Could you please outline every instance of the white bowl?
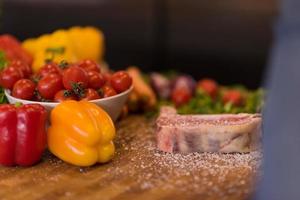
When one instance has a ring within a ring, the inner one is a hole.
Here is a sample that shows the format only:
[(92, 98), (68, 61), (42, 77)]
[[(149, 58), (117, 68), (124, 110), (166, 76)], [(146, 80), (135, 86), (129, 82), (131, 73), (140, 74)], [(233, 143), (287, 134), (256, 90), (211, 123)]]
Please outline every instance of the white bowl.
[[(113, 121), (114, 121), (118, 118), (121, 113), (122, 109), (128, 98), (129, 94), (133, 88), (133, 86), (132, 85), (129, 89), (121, 93), (114, 96), (104, 98), (95, 100), (88, 101), (94, 103), (102, 108), (109, 114)], [(6, 89), (5, 94), (9, 102), (9, 103), (14, 104), (18, 102), (20, 102), (23, 104), (30, 104), (37, 103), (43, 106), (50, 112), (55, 106), (59, 104), (60, 103), (52, 102), (42, 102), (26, 100), (21, 99), (11, 96), (11, 92), (10, 91)]]

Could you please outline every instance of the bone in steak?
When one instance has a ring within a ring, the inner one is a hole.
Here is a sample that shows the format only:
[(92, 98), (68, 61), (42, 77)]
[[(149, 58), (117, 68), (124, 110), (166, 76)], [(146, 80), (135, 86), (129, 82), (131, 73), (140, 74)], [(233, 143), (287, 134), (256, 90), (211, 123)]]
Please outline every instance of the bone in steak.
[(159, 149), (166, 152), (180, 152), (184, 153), (195, 152), (222, 152), (226, 153), (237, 152), (248, 152), (256, 150), (260, 147), (261, 137), (262, 132), (261, 129), (261, 114), (228, 114), (206, 115), (181, 115), (177, 114), (175, 109), (171, 107), (162, 107), (158, 118), (156, 122), (156, 134), (158, 146)]

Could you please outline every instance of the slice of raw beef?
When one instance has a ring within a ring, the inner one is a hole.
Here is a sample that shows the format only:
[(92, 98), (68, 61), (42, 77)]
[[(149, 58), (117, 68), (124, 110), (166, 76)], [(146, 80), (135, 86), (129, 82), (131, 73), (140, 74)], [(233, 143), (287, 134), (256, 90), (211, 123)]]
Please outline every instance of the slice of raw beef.
[(207, 115), (181, 115), (177, 114), (175, 109), (171, 107), (162, 107), (160, 114), (156, 122), (156, 132), (158, 147), (161, 151), (170, 152), (180, 152), (184, 153), (195, 152), (222, 152), (226, 153), (235, 152), (248, 152), (256, 150), (260, 147), (262, 130), (261, 132), (261, 114), (229, 114)]

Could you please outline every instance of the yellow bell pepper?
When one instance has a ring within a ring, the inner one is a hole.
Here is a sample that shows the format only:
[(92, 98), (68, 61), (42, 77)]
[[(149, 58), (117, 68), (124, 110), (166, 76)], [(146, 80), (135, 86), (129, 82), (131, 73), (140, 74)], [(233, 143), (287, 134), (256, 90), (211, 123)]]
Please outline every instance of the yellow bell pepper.
[(114, 143), (112, 141), (115, 136), (115, 129), (112, 120), (106, 112), (95, 104), (84, 101), (75, 101), (72, 100), (68, 101), (64, 101), (54, 108), (51, 113), (51, 125), (48, 129), (48, 147), (51, 152), (59, 158), (66, 162), (79, 166), (90, 166), (98, 162), (103, 163), (107, 162), (112, 159), (115, 151)]
[(68, 35), (71, 41), (72, 41), (73, 49), (75, 54), (79, 60), (86, 59), (91, 59), (95, 61), (102, 61), (103, 53), (104, 55), (104, 36), (102, 32), (94, 27), (73, 27), (68, 30)]
[[(41, 36), (37, 38), (33, 38), (25, 40), (22, 45), (28, 52), (32, 54), (34, 58), (33, 67), (33, 71), (36, 72), (42, 67), (47, 59), (51, 59), (55, 62), (59, 62), (63, 60), (70, 62), (75, 62), (84, 59), (91, 59), (97, 62), (101, 62), (104, 52), (104, 37), (102, 33), (99, 29), (92, 27), (73, 27), (68, 30), (60, 29), (56, 31), (51, 34), (46, 34)], [(53, 52), (56, 54), (53, 57)], [(54, 51), (56, 50), (63, 50), (61, 51)]]

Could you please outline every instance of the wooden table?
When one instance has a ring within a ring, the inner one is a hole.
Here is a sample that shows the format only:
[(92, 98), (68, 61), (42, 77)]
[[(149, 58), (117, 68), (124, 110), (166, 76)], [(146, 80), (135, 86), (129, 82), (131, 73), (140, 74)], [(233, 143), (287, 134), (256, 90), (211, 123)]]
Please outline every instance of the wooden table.
[(25, 168), (16, 167), (12, 168), (0, 167), (0, 200), (13, 199), (19, 200), (26, 199), (52, 200), (57, 199), (131, 199), (153, 200), (164, 199), (202, 199), (200, 200), (209, 199), (213, 200), (218, 199), (247, 199), (252, 192), (254, 183), (258, 174), (258, 169), (260, 165), (261, 155), (259, 152), (247, 154), (226, 154), (196, 153), (187, 155), (173, 154), (168, 154), (160, 152), (155, 148), (154, 125), (154, 120), (146, 118), (142, 116), (130, 116), (117, 124), (117, 137), (115, 142), (117, 151), (116, 155), (113, 161), (104, 165), (98, 165), (87, 168), (80, 168), (67, 164), (56, 158), (48, 153), (44, 156), (42, 162), (33, 167)]

